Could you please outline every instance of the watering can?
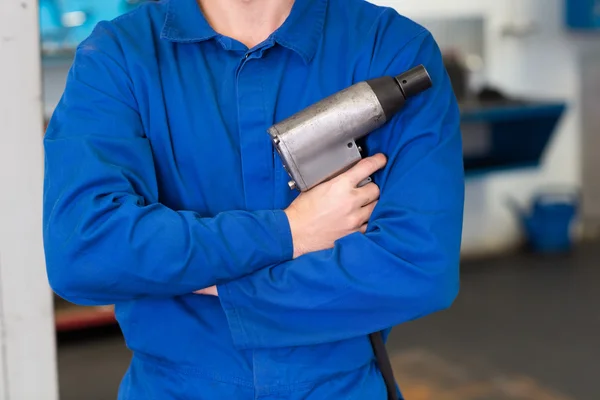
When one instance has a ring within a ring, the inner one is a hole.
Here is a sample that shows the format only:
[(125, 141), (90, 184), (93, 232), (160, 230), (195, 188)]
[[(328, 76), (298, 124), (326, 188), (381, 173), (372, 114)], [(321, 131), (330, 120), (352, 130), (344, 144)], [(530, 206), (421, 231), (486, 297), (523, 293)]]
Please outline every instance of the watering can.
[(528, 241), (534, 251), (546, 253), (568, 252), (572, 247), (572, 225), (577, 213), (579, 202), (579, 194), (575, 191), (546, 191), (535, 194), (528, 210), (518, 206), (514, 200), (509, 199), (509, 205), (519, 219), (525, 231)]

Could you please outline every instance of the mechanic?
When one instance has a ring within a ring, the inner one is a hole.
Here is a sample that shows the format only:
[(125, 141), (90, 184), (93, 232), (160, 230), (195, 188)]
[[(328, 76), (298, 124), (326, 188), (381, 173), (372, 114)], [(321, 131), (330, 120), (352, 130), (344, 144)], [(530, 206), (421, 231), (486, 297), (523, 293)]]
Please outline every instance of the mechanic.
[[(459, 290), (459, 256), (462, 230), (464, 183), (458, 107), (436, 41), (426, 29), (390, 8), (356, 0), (172, 0), (147, 3), (109, 22), (103, 22), (78, 46), (63, 95), (45, 134), (44, 239), (49, 280), (56, 294), (77, 305), (115, 305), (116, 316), (133, 357), (117, 395), (121, 400), (218, 399), (386, 399), (386, 390), (367, 335), (383, 329), (386, 339), (392, 327), (451, 306)], [(272, 124), (356, 82), (387, 75), (397, 75), (421, 63), (429, 70), (434, 87), (409, 101), (398, 115), (366, 139), (367, 157), (349, 171), (300, 195), (288, 188), (288, 177), (266, 131)], [(356, 184), (371, 175), (375, 182), (359, 188)]]

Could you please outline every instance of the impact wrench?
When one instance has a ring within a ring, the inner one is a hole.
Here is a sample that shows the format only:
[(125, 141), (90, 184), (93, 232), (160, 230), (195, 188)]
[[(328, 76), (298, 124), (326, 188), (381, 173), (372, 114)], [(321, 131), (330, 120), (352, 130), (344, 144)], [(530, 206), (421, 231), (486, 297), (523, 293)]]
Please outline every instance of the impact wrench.
[[(424, 66), (420, 65), (396, 77), (387, 76), (360, 82), (327, 97), (269, 128), (268, 132), (285, 168), (291, 179), (288, 184), (291, 190), (306, 191), (348, 170), (362, 159), (362, 150), (356, 142), (390, 121), (400, 111), (408, 99), (432, 87), (432, 81)], [(397, 400), (398, 396), (392, 368), (385, 346), (381, 332), (375, 332), (369, 336), (378, 365), (386, 385), (389, 400)], [(369, 176), (358, 185), (362, 186), (372, 181)]]

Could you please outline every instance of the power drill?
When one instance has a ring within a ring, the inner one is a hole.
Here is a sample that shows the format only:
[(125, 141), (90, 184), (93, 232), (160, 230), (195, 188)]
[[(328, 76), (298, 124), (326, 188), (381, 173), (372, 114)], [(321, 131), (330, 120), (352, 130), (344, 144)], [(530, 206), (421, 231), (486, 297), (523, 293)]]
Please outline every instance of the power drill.
[(321, 183), (338, 175), (350, 168), (362, 158), (361, 151), (356, 142), (386, 123), (403, 107), (407, 99), (428, 89), (433, 85), (425, 66), (421, 65), (395, 77), (386, 76), (357, 83), (316, 103), (269, 128), (268, 132), (290, 178), (289, 185), (291, 189), (306, 191)]
[[(401, 110), (408, 99), (432, 87), (432, 81), (424, 66), (420, 65), (398, 76), (387, 76), (359, 82), (324, 99), (272, 126), (268, 131), (275, 149), (279, 154), (285, 169), (291, 178), (288, 184), (291, 190), (306, 191), (346, 171), (362, 159), (362, 149), (357, 145), (357, 141), (382, 126)], [(398, 400), (393, 370), (385, 346), (381, 332), (375, 332), (369, 336), (379, 368), (386, 385), (389, 400)], [(365, 185), (372, 180), (368, 176), (359, 186)]]

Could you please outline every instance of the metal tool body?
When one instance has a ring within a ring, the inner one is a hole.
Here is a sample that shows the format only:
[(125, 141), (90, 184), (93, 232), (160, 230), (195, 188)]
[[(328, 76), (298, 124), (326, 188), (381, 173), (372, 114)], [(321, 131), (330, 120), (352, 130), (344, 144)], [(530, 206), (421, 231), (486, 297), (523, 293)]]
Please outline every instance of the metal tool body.
[(357, 83), (316, 103), (271, 127), (268, 131), (287, 171), (291, 178), (289, 184), (290, 188), (305, 191), (344, 172), (363, 158), (356, 142), (386, 123), (402, 108), (408, 98), (429, 88), (432, 84), (429, 75), (423, 66), (418, 66), (401, 75), (394, 77), (383, 77)]

